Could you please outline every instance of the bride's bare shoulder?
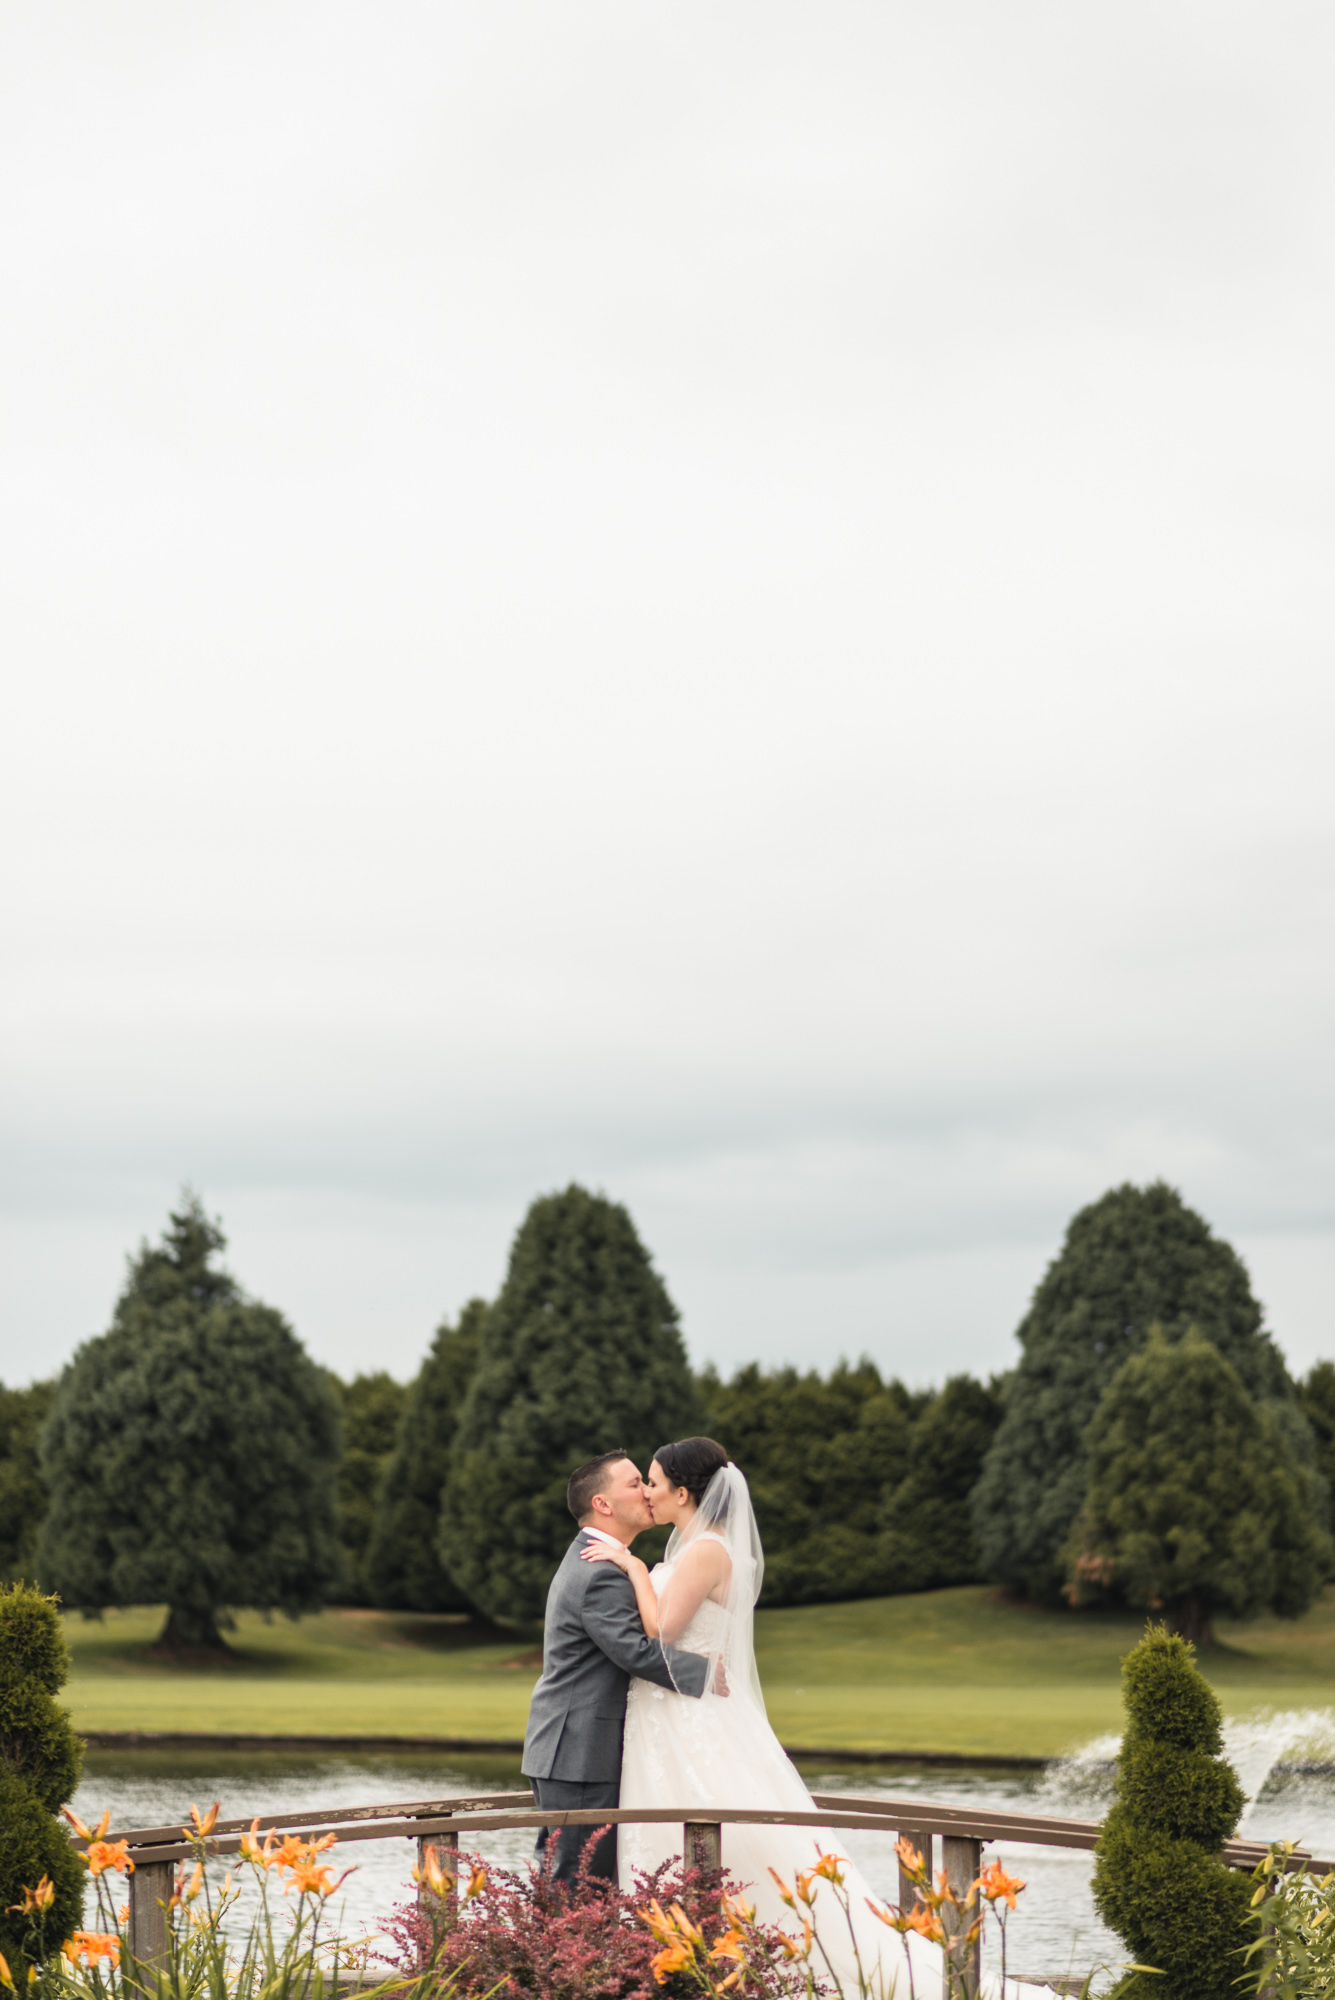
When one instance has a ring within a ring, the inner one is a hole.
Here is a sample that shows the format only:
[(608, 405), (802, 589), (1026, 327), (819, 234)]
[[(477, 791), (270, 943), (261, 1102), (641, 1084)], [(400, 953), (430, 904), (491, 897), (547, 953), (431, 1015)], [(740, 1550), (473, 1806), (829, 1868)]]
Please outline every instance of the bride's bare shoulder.
[(683, 1560), (692, 1560), (708, 1573), (715, 1575), (727, 1573), (731, 1567), (731, 1557), (724, 1538), (710, 1531), (704, 1531), (697, 1536), (683, 1554)]

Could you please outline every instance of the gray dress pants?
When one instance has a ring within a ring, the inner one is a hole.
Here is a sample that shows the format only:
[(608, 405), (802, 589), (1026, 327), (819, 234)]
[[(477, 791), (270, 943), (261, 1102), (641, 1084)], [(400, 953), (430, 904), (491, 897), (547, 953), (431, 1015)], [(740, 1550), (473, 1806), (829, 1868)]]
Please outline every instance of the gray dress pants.
[[(530, 1778), (538, 1808), (571, 1809), (616, 1809), (619, 1803), (620, 1779), (576, 1781), (551, 1778)], [(582, 1855), (591, 1840), (601, 1832), (597, 1826), (584, 1825), (572, 1827), (539, 1829), (536, 1852), (544, 1863), (554, 1850), (553, 1880), (573, 1892)], [(588, 1866), (588, 1876), (617, 1884), (617, 1829), (614, 1824), (596, 1839)]]

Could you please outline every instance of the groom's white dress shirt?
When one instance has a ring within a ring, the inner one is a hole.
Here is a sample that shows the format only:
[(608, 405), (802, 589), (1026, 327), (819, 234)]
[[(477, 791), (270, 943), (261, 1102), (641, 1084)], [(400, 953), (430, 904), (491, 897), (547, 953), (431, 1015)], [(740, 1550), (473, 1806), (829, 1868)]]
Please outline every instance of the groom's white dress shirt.
[(592, 1537), (615, 1547), (625, 1547), (622, 1543), (615, 1537), (606, 1532), (593, 1527), (585, 1527), (580, 1531)]

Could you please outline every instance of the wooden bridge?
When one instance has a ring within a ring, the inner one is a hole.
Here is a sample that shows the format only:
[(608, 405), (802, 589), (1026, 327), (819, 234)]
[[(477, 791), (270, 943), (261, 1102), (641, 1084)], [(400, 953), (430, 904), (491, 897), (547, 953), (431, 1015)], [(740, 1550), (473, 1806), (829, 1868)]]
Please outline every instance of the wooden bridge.
[[(943, 1868), (952, 1889), (961, 1894), (981, 1871), (983, 1845), (1004, 1842), (1092, 1851), (1100, 1831), (1099, 1822), (935, 1804), (922, 1800), (816, 1792), (813, 1813), (713, 1809), (704, 1817), (698, 1807), (622, 1810), (539, 1810), (530, 1791), (458, 1794), (438, 1799), (261, 1816), (261, 1826), (313, 1839), (334, 1832), (340, 1842), (405, 1838), (416, 1843), (419, 1867), (433, 1847), (445, 1868), (452, 1870), (461, 1840), (467, 1849), (477, 1835), (499, 1830), (622, 1823), (682, 1825), (684, 1864), (712, 1868), (727, 1864), (725, 1829), (729, 1824), (810, 1826), (814, 1829), (894, 1832), (922, 1852), (929, 1871)], [(166, 1914), (175, 1866), (197, 1851), (179, 1825), (137, 1829), (123, 1834), (136, 1868), (130, 1879), (129, 1947), (144, 1962), (160, 1957), (167, 1945)], [(209, 1855), (235, 1854), (254, 1816), (216, 1822), (205, 1844)], [(1221, 1852), (1226, 1865), (1250, 1872), (1267, 1853), (1267, 1844), (1234, 1839)], [(1325, 1873), (1335, 1865), (1297, 1849), (1286, 1865)], [(900, 1871), (899, 1902), (912, 1904), (913, 1886)]]

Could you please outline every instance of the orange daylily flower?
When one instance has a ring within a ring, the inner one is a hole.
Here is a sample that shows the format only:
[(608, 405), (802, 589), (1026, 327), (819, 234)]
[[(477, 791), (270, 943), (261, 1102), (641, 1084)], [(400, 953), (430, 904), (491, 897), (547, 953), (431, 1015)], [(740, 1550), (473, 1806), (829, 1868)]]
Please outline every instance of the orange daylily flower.
[(300, 1895), (315, 1894), (326, 1897), (333, 1892), (335, 1885), (332, 1879), (332, 1866), (320, 1865), (312, 1861), (301, 1860), (290, 1864), (291, 1879), (287, 1888), (295, 1887)]
[(110, 1808), (106, 1809), (96, 1827), (90, 1830), (83, 1821), (66, 1805), (62, 1810), (63, 1815), (79, 1837), (86, 1841), (98, 1840), (106, 1836), (110, 1823)]
[(426, 1850), (424, 1865), (412, 1871), (413, 1879), (426, 1885), (435, 1895), (443, 1897), (453, 1888), (456, 1877), (441, 1867), (437, 1848), (430, 1844)]
[(906, 1929), (911, 1929), (931, 1942), (943, 1943), (945, 1934), (940, 1919), (935, 1913), (919, 1904), (906, 1916)]
[(820, 1860), (809, 1872), (808, 1880), (820, 1877), (837, 1885), (842, 1884), (843, 1879), (839, 1865), (844, 1862), (844, 1857), (833, 1854), (822, 1854)]
[(753, 1923), (755, 1916), (755, 1906), (742, 1897), (734, 1897), (724, 1894), (721, 1900), (721, 1911), (731, 1924), (747, 1925)]
[(730, 1960), (740, 1964), (744, 1958), (744, 1948), (740, 1932), (735, 1929), (730, 1929), (719, 1938), (711, 1948), (709, 1954), (711, 1958)]
[(0, 1953), (0, 1983), (10, 1990), (14, 1991), (14, 1982), (6, 1959)]
[(43, 1873), (35, 1889), (30, 1888), (25, 1885), (22, 1889), (22, 1902), (8, 1907), (12, 1912), (27, 1915), (35, 1915), (51, 1907), (55, 1893), (53, 1881)]
[(895, 1851), (903, 1871), (914, 1880), (925, 1880), (925, 1866), (923, 1854), (901, 1835), (895, 1842)]
[(651, 1959), (651, 1967), (657, 1984), (664, 1984), (668, 1977), (691, 1963), (694, 1956), (690, 1941), (679, 1937)]
[(671, 1920), (663, 1910), (657, 1899), (651, 1899), (650, 1903), (638, 1912), (640, 1919), (660, 1941), (665, 1941), (675, 1936), (675, 1927)]
[(211, 1809), (202, 1817), (197, 1804), (192, 1804), (190, 1810), (192, 1826), (181, 1829), (186, 1838), (202, 1839), (211, 1834), (216, 1823), (220, 1808), (219, 1802), (215, 1802)]
[(84, 1857), (92, 1875), (96, 1877), (108, 1869), (128, 1875), (134, 1872), (135, 1864), (130, 1858), (126, 1841), (111, 1842), (101, 1839), (91, 1841)]
[(796, 1908), (793, 1892), (774, 1868), (770, 1867), (769, 1871), (776, 1883), (781, 1900), (790, 1908)]
[(119, 1907), (117, 1914), (117, 1919), (120, 1925), (124, 1926), (128, 1924), (130, 1916), (130, 1905), (127, 1903)]
[(1024, 1880), (1007, 1874), (1000, 1862), (993, 1862), (980, 1874), (978, 1886), (983, 1896), (993, 1904), (1003, 1899), (1011, 1910), (1016, 1909), (1016, 1895), (1026, 1887)]
[(91, 1965), (104, 1958), (118, 1966), (120, 1961), (120, 1939), (115, 1935), (76, 1930), (70, 1939), (61, 1946), (62, 1954), (73, 1967), (81, 1962)]
[(471, 1871), (465, 1894), (465, 1899), (470, 1901), (483, 1892), (487, 1885), (487, 1877), (485, 1869), (479, 1865), (475, 1865)]

